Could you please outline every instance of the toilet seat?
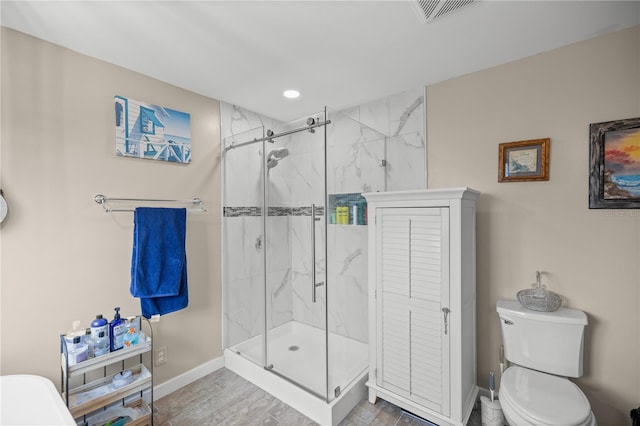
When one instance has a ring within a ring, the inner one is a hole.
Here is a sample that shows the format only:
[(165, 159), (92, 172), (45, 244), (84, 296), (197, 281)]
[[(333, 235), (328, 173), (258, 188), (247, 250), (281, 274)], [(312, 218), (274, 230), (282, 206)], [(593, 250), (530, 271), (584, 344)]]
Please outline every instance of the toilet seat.
[(547, 425), (560, 425), (571, 426), (596, 424), (586, 397), (574, 383), (565, 378), (544, 373), (517, 366), (512, 366), (505, 371), (501, 380), (499, 397), (505, 414), (518, 424)]

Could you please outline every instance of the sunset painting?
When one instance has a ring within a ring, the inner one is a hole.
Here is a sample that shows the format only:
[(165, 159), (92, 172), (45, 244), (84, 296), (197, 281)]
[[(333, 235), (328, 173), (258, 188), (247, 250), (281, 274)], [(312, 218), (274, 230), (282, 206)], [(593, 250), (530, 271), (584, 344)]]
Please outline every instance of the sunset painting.
[(640, 128), (612, 131), (606, 133), (604, 139), (604, 199), (640, 199)]

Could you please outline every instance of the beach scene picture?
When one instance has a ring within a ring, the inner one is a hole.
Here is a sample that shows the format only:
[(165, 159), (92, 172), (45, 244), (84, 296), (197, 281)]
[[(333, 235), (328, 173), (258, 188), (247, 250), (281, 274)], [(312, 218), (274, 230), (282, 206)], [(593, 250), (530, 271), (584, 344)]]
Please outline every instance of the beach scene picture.
[(121, 96), (114, 96), (115, 110), (115, 123), (116, 155), (126, 157), (132, 157), (177, 163), (191, 163), (191, 153), (190, 114), (163, 107), (134, 100)]
[(605, 133), (604, 138), (604, 199), (621, 199), (640, 200), (640, 128), (618, 130)]

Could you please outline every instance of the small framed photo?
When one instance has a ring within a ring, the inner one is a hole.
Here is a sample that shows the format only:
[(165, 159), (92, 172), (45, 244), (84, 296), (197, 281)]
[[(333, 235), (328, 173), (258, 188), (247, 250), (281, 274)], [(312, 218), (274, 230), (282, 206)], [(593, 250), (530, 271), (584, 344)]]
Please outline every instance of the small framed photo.
[(499, 165), (498, 182), (504, 182), (531, 181), (545, 181), (549, 180), (549, 160), (550, 138), (538, 139), (504, 143), (499, 144)]
[(640, 209), (640, 117), (627, 119), (590, 124), (590, 164), (589, 187), (589, 209)]

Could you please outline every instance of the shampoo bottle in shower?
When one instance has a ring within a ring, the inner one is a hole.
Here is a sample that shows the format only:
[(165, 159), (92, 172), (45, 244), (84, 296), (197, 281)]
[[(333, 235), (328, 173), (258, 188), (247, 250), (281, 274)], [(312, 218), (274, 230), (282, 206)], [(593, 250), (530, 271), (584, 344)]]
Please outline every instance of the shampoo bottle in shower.
[(109, 331), (110, 351), (115, 351), (123, 348), (124, 344), (124, 335), (126, 331), (126, 327), (125, 322), (121, 317), (119, 312), (121, 308), (118, 307), (114, 308), (115, 312), (114, 318), (109, 324)]

